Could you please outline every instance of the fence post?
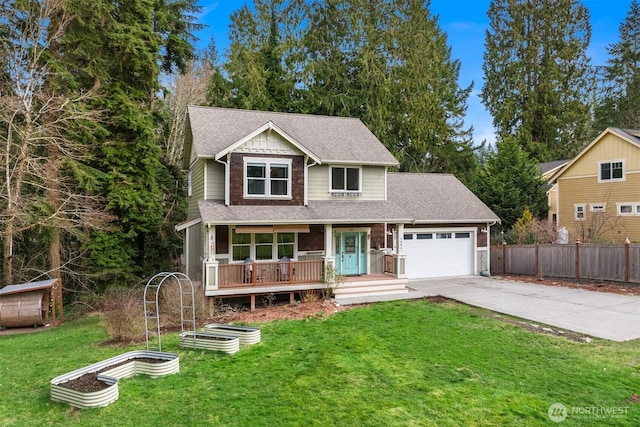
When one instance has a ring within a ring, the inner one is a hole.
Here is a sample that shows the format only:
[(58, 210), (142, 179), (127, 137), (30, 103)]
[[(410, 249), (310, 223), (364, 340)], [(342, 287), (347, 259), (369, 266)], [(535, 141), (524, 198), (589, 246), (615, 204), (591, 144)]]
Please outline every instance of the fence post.
[(630, 277), (630, 242), (628, 238), (625, 240), (624, 253), (624, 282), (628, 284)]
[(581, 244), (580, 239), (576, 239), (575, 244), (575, 276), (576, 280), (579, 280), (580, 276), (580, 258), (579, 260), (580, 252), (579, 248), (580, 242)]
[(502, 274), (507, 274), (506, 269), (506, 241), (505, 243), (503, 239), (502, 246)]
[(535, 274), (537, 278), (541, 277), (540, 271), (539, 260), (539, 243), (536, 242), (535, 247)]

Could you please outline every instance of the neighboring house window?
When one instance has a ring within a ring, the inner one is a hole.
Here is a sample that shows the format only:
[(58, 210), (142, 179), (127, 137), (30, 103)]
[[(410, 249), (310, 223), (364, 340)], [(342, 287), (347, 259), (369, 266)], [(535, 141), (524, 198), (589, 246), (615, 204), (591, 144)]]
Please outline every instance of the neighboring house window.
[(433, 235), (430, 233), (419, 233), (418, 232), (417, 237), (418, 240), (433, 239)]
[(634, 209), (633, 204), (629, 203), (618, 203), (617, 205), (618, 215), (623, 216), (629, 215), (633, 215), (634, 211)]
[(624, 180), (624, 165), (623, 161), (614, 161), (610, 162), (604, 162), (600, 163), (600, 170), (599, 181), (609, 181)]
[(403, 239), (406, 240), (413, 240), (413, 234), (407, 233), (406, 232), (403, 236)]
[(585, 205), (583, 204), (576, 204), (578, 205), (574, 205), (575, 219), (578, 220), (585, 220)]
[(593, 212), (606, 212), (606, 203), (592, 203), (588, 206), (590, 206), (590, 211)]
[(455, 233), (455, 238), (469, 238), (471, 237), (471, 233), (467, 232), (457, 232), (459, 233)]
[(635, 207), (635, 213), (636, 215), (640, 215), (640, 204), (636, 204)]
[(330, 188), (332, 193), (357, 193), (361, 191), (361, 177), (360, 168), (350, 167), (331, 167), (331, 179)]
[(436, 236), (437, 239), (451, 239), (452, 237), (452, 233), (437, 233)]
[(286, 256), (293, 260), (295, 256), (296, 234), (292, 232), (282, 233), (236, 233), (235, 228), (232, 231), (231, 241), (232, 249), (232, 260), (238, 262), (243, 262), (247, 258), (257, 261), (274, 261)]
[(245, 158), (245, 197), (289, 198), (291, 194), (291, 160), (285, 159), (251, 159)]

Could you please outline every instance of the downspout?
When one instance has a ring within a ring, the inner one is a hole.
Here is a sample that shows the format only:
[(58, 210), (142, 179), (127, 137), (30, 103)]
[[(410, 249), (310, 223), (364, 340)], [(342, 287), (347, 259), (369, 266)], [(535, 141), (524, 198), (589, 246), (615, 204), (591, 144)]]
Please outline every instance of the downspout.
[[(225, 199), (225, 206), (229, 206), (230, 202), (230, 189), (229, 191), (230, 180), (229, 161), (227, 160), (224, 161), (219, 159), (216, 159), (216, 161), (224, 165), (225, 171), (225, 181), (224, 185)], [(206, 187), (206, 183), (205, 181), (205, 185)], [(205, 193), (205, 197), (206, 199), (206, 195)]]
[(314, 160), (312, 164), (308, 164), (309, 157), (305, 155), (304, 183), (304, 206), (308, 206), (309, 202), (308, 193), (309, 189), (308, 184), (308, 177), (309, 171), (308, 173), (309, 168), (314, 166), (318, 163)]

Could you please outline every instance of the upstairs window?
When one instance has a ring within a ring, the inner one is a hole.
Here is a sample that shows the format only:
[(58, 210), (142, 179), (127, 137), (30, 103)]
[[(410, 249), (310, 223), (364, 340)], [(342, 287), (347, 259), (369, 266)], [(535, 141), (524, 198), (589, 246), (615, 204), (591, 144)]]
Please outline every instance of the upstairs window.
[(245, 197), (289, 198), (291, 197), (291, 161), (286, 159), (245, 159)]
[(575, 220), (582, 221), (586, 220), (585, 219), (585, 210), (586, 206), (583, 204), (577, 204), (575, 205), (574, 206), (574, 216)]
[(354, 167), (331, 167), (331, 180), (330, 187), (332, 193), (359, 193), (361, 190), (361, 177), (360, 168)]
[(613, 161), (611, 162), (604, 162), (600, 163), (600, 169), (599, 180), (604, 182), (624, 180), (624, 161)]

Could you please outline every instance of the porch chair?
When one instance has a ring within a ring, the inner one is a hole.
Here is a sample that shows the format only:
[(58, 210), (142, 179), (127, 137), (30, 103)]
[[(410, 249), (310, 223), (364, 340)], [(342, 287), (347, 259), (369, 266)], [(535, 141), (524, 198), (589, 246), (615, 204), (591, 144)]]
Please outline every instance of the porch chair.
[[(253, 283), (253, 270), (254, 262), (251, 258), (247, 257), (244, 261), (244, 272), (243, 283)], [(264, 275), (264, 270), (256, 267), (256, 281), (259, 282), (263, 281)]]
[[(280, 258), (279, 272), (279, 277), (280, 281), (289, 281), (290, 279), (289, 275), (290, 267), (290, 258), (286, 256), (284, 256)], [(292, 269), (291, 272), (292, 275), (295, 274), (295, 269)]]

